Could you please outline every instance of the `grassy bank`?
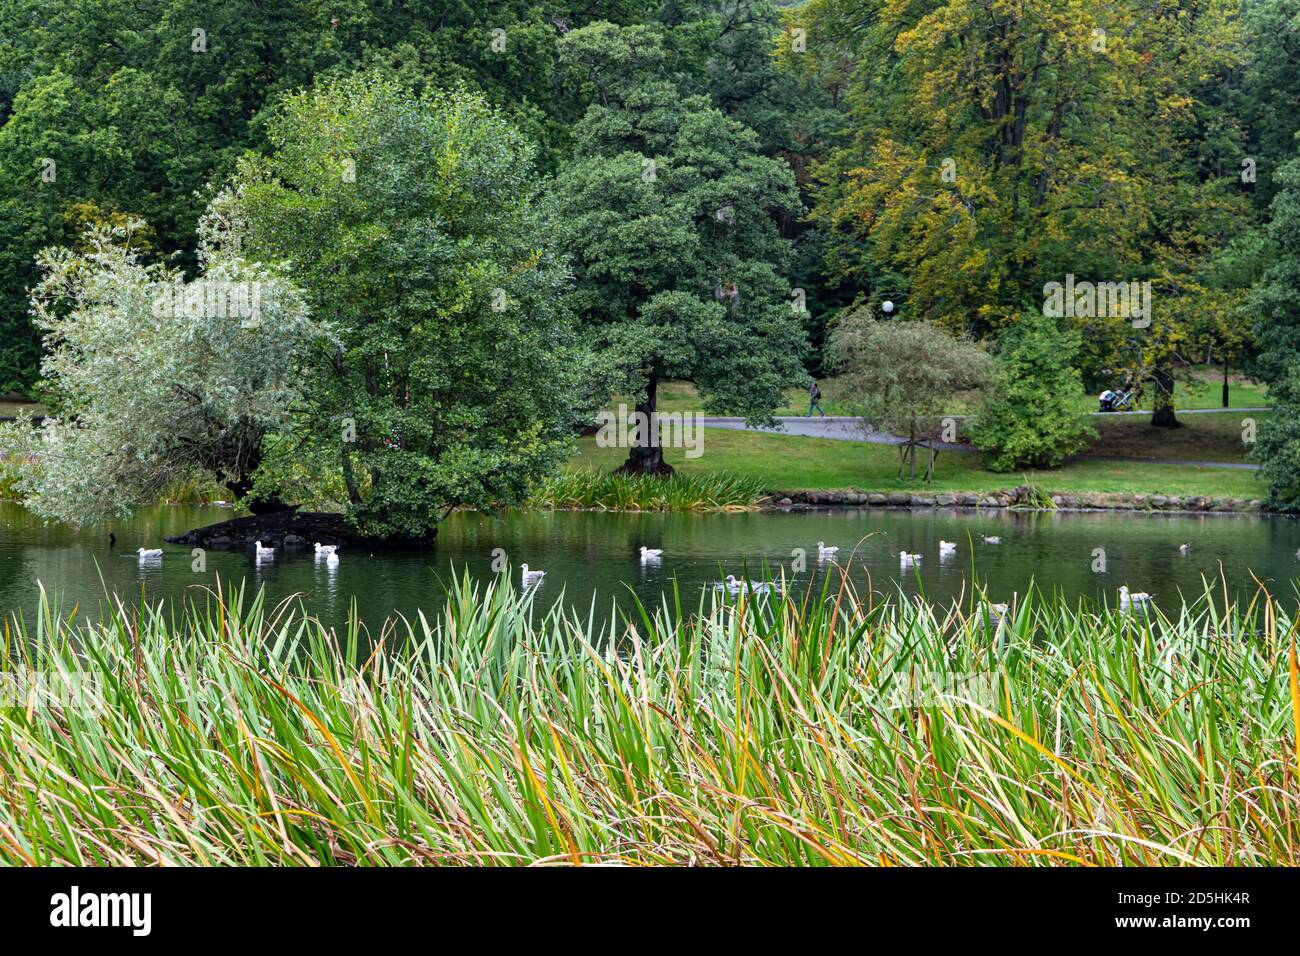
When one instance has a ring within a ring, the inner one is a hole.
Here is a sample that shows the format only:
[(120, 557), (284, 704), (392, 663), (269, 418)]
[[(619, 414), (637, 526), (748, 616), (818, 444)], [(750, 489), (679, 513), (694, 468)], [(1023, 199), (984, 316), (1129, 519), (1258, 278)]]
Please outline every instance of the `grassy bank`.
[(949, 608), (861, 601), (840, 581), (817, 592), (668, 618), (648, 615), (602, 635), (578, 619), (542, 615), (512, 591), (461, 584), (440, 615), (391, 628), (371, 651), (354, 631), (338, 639), (293, 611), (234, 601), (173, 621), (144, 608), (72, 630), (51, 609), (5, 636), (30, 667), (83, 681), (79, 707), (38, 698), (0, 712), (0, 859), (16, 864), (632, 864), (1255, 865), (1300, 863), (1300, 794), (1295, 733), (1300, 714), (1290, 619), (1278, 605), (1227, 608), (1219, 597), (1150, 623), (1100, 609), (1021, 604), (998, 626), (978, 603)]
[[(856, 489), (861, 491), (976, 492), (1004, 489), (1021, 483), (1026, 476), (1034, 484), (1051, 491), (1203, 495), (1245, 498), (1262, 498), (1265, 489), (1252, 472), (1160, 464), (1143, 461), (1078, 461), (1054, 470), (1001, 474), (985, 471), (981, 454), (956, 452), (939, 454), (934, 484), (897, 480), (897, 450), (891, 446), (724, 429), (706, 429), (702, 456), (687, 460), (682, 449), (665, 449), (665, 459), (687, 477), (719, 472), (756, 479), (769, 490), (821, 489)], [(570, 468), (609, 472), (626, 458), (626, 449), (597, 447), (594, 437), (581, 439), (577, 453), (570, 461)]]
[(1181, 417), (1181, 427), (1176, 429), (1153, 428), (1146, 417), (1121, 416), (1093, 418), (1097, 434), (1083, 454), (1119, 456), (1136, 459), (1164, 459), (1244, 463), (1251, 461), (1247, 456), (1250, 447), (1243, 443), (1243, 420), (1249, 418), (1259, 427), (1271, 417), (1271, 412), (1186, 415)]
[(26, 414), (34, 416), (42, 416), (46, 414), (46, 407), (38, 403), (20, 400), (11, 400), (0, 398), (0, 417), (14, 417)]

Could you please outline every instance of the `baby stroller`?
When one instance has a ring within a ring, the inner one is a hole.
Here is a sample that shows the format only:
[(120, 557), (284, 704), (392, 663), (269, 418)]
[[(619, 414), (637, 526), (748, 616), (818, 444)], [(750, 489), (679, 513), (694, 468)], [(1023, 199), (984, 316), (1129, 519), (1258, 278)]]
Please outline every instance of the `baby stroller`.
[(1130, 403), (1136, 389), (1134, 388), (1127, 391), (1104, 390), (1099, 396), (1099, 412), (1112, 412), (1131, 409)]

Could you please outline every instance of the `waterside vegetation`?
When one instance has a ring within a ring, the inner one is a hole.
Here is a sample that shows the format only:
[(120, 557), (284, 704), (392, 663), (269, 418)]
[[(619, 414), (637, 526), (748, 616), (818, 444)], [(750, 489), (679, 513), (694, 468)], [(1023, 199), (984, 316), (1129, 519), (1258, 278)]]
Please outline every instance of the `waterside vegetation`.
[(819, 584), (789, 595), (702, 597), (699, 607), (646, 609), (603, 630), (569, 611), (542, 612), (507, 583), (459, 582), (436, 614), (387, 623), (379, 633), (328, 631), (289, 602), (268, 608), (258, 596), (214, 594), (175, 616), (119, 603), (103, 620), (72, 622), (47, 598), (33, 619), (5, 623), (5, 642), (30, 673), (59, 677), (0, 710), (0, 858), (10, 863), (94, 865), (652, 864), (943, 865), (1294, 865), (1300, 862), (1297, 735), (1300, 702), (1293, 616), (1265, 593), (1237, 606), (1211, 591), (1173, 611), (1065, 605), (1033, 594), (1008, 609), (972, 595), (947, 607), (856, 591), (834, 570)]

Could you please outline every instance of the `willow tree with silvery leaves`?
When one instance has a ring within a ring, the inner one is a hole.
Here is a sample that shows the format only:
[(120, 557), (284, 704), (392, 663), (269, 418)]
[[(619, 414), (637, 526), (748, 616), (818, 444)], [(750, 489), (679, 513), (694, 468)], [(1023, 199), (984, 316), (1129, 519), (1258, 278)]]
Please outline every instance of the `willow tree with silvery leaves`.
[(229, 208), (218, 199), (200, 223), (199, 276), (187, 282), (182, 272), (142, 260), (130, 240), (145, 224), (135, 219), (123, 226), (88, 230), (85, 250), (48, 249), (37, 259), (43, 277), (32, 293), (32, 314), (45, 342), (41, 386), (55, 413), (36, 428), (29, 419), (6, 426), (0, 436), (3, 463), (28, 507), (43, 516), (81, 525), (127, 515), (136, 507), (155, 502), (169, 485), (183, 480), (212, 478), (228, 487), (235, 498), (246, 499), (253, 490), (267, 438), (287, 431), (298, 392), (300, 362), (323, 329), (310, 319), (304, 297), (278, 267), (249, 261), (239, 253), (238, 223), (229, 218)]
[(417, 94), (380, 75), (356, 75), (283, 99), (266, 119), (272, 151), (241, 166), (239, 204), (249, 218), (250, 249), (267, 258), (290, 257), (315, 314), (328, 318), (338, 336), (306, 373), (308, 412), (296, 423), (303, 459), (314, 470), (341, 473), (349, 522), (363, 535), (393, 541), (428, 542), (447, 513), (458, 507), (490, 508), (522, 502), (535, 480), (567, 460), (577, 429), (595, 413), (586, 397), (587, 363), (563, 301), (570, 277), (554, 241), (556, 219), (536, 167), (536, 147), (481, 97), (465, 92)]
[[(637, 411), (651, 422), (656, 411), (658, 385), (666, 379), (688, 379), (699, 388), (704, 411), (743, 415), (753, 423), (769, 423), (786, 387), (808, 381), (800, 361), (807, 344), (783, 271), (789, 263), (791, 243), (780, 234), (776, 216), (796, 213), (801, 205), (790, 168), (782, 161), (762, 156), (755, 132), (721, 112), (673, 71), (663, 29), (656, 26), (621, 27), (600, 23), (569, 32), (560, 46), (562, 63), (593, 101), (575, 130), (576, 156), (557, 178), (557, 199), (563, 211), (562, 234), (576, 277), (575, 307), (610, 376), (614, 392), (635, 398)], [(672, 472), (649, 428), (637, 428), (623, 472), (653, 474)]]

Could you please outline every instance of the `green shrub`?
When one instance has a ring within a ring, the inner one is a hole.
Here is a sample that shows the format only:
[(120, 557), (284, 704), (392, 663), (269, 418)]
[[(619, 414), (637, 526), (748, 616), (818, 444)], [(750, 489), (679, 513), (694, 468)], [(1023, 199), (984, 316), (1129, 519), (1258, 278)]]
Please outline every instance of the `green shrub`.
[(1272, 384), (1268, 391), (1274, 405), (1274, 413), (1260, 423), (1255, 446), (1251, 452), (1251, 457), (1261, 462), (1260, 476), (1268, 485), (1267, 499), (1270, 506), (1287, 509), (1300, 508), (1300, 371), (1292, 370), (1286, 378)]
[(971, 430), (974, 441), (989, 452), (988, 466), (992, 471), (1006, 472), (1025, 467), (1056, 467), (1087, 444), (1094, 431), (1086, 415), (1077, 412), (1083, 392), (1081, 378), (1073, 363), (1081, 343), (1077, 331), (1062, 331), (1054, 319), (1037, 313), (1026, 313), (1004, 333), (994, 388), (977, 414)]

